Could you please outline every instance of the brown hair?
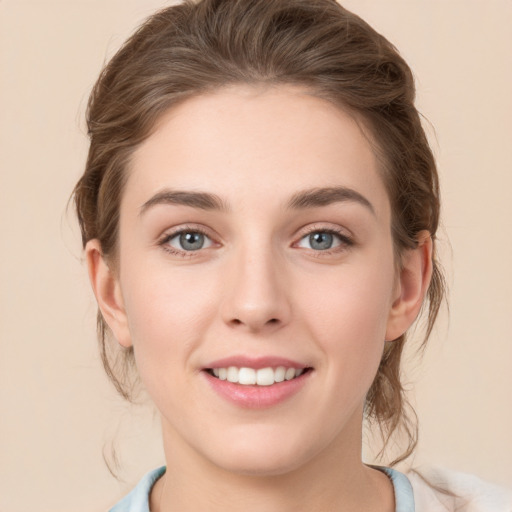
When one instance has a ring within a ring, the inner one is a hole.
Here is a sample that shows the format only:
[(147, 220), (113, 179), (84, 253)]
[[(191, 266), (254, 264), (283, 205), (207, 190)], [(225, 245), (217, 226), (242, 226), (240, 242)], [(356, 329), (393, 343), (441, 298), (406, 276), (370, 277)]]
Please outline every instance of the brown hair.
[[(85, 171), (73, 192), (84, 245), (91, 239), (99, 238), (104, 256), (115, 260), (120, 200), (131, 155), (150, 134), (160, 116), (170, 107), (187, 98), (231, 84), (299, 85), (355, 114), (366, 127), (382, 166), (382, 172), (392, 206), (392, 230), (397, 260), (403, 251), (416, 246), (418, 232), (428, 229), (434, 241), (439, 221), (439, 190), (435, 162), (414, 104), (415, 88), (411, 70), (392, 45), (360, 18), (343, 8), (334, 0), (187, 0), (181, 4), (167, 8), (151, 16), (122, 47), (103, 70), (91, 94), (87, 111), (88, 132), (91, 140)], [(365, 413), (367, 418), (378, 423), (386, 445), (393, 433), (405, 431), (408, 441), (406, 452), (393, 463), (410, 455), (417, 441), (417, 426), (407, 413), (407, 403), (400, 378), (400, 364), (406, 334), (386, 344), (380, 367), (366, 399)], [(136, 378), (133, 368), (133, 350), (120, 347), (111, 339), (107, 325), (98, 312), (98, 331), (103, 363), (107, 373), (124, 398), (130, 398)], [(431, 331), (444, 295), (444, 281), (434, 254), (434, 270), (427, 297), (428, 309), (425, 342)]]

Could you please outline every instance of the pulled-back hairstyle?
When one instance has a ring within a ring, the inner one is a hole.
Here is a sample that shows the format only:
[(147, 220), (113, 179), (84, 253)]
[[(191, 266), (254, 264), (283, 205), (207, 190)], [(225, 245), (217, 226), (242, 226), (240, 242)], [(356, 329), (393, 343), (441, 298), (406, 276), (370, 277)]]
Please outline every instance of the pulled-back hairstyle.
[[(187, 0), (181, 4), (166, 8), (150, 17), (127, 41), (106, 66), (94, 87), (88, 104), (87, 119), (90, 147), (85, 170), (73, 193), (84, 246), (91, 239), (100, 239), (103, 256), (116, 265), (120, 201), (127, 176), (127, 166), (134, 151), (152, 132), (158, 119), (171, 107), (188, 98), (232, 84), (278, 85), (285, 84), (301, 86), (312, 94), (325, 99), (353, 114), (364, 126), (378, 159), (392, 209), (392, 230), (397, 266), (404, 251), (417, 246), (417, 234), (428, 229), (434, 242), (439, 220), (439, 189), (435, 162), (414, 104), (415, 88), (411, 70), (392, 45), (360, 18), (343, 8), (334, 0)], [(386, 445), (392, 433), (405, 432), (408, 442), (404, 454), (391, 464), (410, 455), (417, 441), (417, 427), (410, 417), (400, 377), (400, 362), (406, 334), (386, 344), (378, 372), (366, 398), (365, 415), (371, 422), (377, 422)], [(98, 311), (98, 333), (103, 363), (109, 377), (123, 397), (130, 399), (137, 379), (132, 348), (124, 349), (111, 338), (108, 326)], [(434, 252), (433, 273), (426, 301), (428, 305), (425, 342), (431, 331), (444, 294), (444, 283)]]

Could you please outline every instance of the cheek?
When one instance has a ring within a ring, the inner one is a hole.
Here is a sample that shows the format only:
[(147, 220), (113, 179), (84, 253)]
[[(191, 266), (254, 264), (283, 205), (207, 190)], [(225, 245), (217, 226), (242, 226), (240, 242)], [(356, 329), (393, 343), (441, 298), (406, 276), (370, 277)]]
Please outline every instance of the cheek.
[(150, 379), (173, 379), (177, 371), (187, 366), (190, 355), (199, 344), (202, 336), (215, 315), (216, 309), (213, 286), (199, 276), (183, 270), (172, 272), (168, 267), (160, 265), (152, 266), (149, 261), (143, 266), (137, 267), (128, 263), (124, 267), (123, 292), (130, 333), (134, 347), (136, 362), (143, 381)]
[(181, 267), (175, 268), (170, 264), (165, 264), (165, 258), (157, 257), (154, 262), (151, 258), (146, 258), (144, 264), (138, 265), (136, 259), (125, 262), (121, 279), (126, 308), (130, 322), (135, 333), (139, 328), (156, 330), (157, 332), (165, 326), (181, 329), (195, 325), (207, 312), (209, 306), (213, 306), (212, 299), (213, 290), (211, 280), (206, 279), (194, 268)]
[(303, 303), (304, 316), (309, 319), (308, 328), (312, 331), (311, 336), (317, 340), (331, 367), (349, 377), (355, 374), (367, 374), (370, 383), (378, 366), (383, 350), (388, 317), (391, 305), (394, 279), (392, 257), (386, 265), (377, 258), (371, 260), (372, 264), (353, 265), (338, 269), (323, 280), (323, 286), (317, 281), (318, 286), (312, 289)]
[(332, 302), (336, 307), (335, 321), (331, 322), (323, 348), (327, 356), (326, 375), (327, 388), (336, 390), (325, 401), (324, 407), (329, 408), (334, 427), (344, 422), (345, 415), (351, 411), (361, 411), (368, 392), (376, 376), (384, 348), (387, 316), (387, 307), (378, 298), (380, 293), (373, 287), (360, 282), (352, 288), (347, 285), (345, 289), (347, 293), (339, 296), (338, 300)]

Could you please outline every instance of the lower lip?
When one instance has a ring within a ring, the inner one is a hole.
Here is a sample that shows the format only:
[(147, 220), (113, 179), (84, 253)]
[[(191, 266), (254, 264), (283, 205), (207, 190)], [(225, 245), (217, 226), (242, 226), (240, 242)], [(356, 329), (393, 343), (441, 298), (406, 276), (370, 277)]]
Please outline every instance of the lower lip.
[(212, 389), (225, 399), (240, 407), (253, 409), (268, 408), (279, 404), (287, 400), (299, 392), (308, 380), (312, 371), (310, 370), (291, 380), (278, 383), (268, 386), (242, 385), (219, 379), (204, 370), (202, 373), (206, 378)]

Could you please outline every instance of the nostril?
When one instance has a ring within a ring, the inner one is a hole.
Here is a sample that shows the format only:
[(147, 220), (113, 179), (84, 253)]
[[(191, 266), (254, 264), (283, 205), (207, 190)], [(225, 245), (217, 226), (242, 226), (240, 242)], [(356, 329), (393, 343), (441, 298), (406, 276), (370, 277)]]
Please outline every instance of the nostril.
[(281, 325), (283, 321), (279, 318), (264, 318), (252, 317), (248, 314), (247, 318), (242, 317), (238, 318), (234, 317), (229, 320), (228, 323), (232, 327), (240, 327), (244, 326), (253, 331), (257, 331), (261, 329), (268, 328), (276, 328)]

